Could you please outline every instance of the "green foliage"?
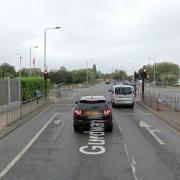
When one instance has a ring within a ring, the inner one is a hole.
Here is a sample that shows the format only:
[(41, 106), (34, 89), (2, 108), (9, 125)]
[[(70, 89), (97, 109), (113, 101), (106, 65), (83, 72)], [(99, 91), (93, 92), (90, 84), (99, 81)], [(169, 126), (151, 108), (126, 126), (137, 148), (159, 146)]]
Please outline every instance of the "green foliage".
[(16, 76), (16, 72), (14, 66), (11, 66), (11, 65), (7, 63), (3, 63), (0, 67), (0, 69), (2, 77), (7, 77), (12, 78)]
[[(21, 80), (22, 97), (23, 102), (24, 101), (29, 100), (33, 98), (35, 98), (35, 90), (37, 89), (41, 92), (42, 96), (44, 93), (44, 89), (45, 85), (44, 82), (44, 78), (40, 77), (22, 77)], [(48, 80), (48, 84), (47, 89), (49, 93), (50, 85), (50, 80)]]
[(93, 65), (94, 69), (89, 68), (88, 70), (86, 69), (81, 69), (69, 71), (68, 70), (67, 71), (65, 67), (61, 67), (58, 71), (54, 72), (50, 71), (49, 73), (49, 77), (51, 80), (53, 82), (57, 84), (62, 84), (60, 83), (66, 84), (79, 83), (83, 83), (87, 81), (87, 70), (88, 72), (88, 80), (89, 82), (93, 81), (97, 78), (96, 67), (94, 66)]
[(112, 75), (112, 78), (116, 80), (122, 80), (120, 81), (127, 79), (127, 73), (126, 72), (122, 70), (118, 70), (116, 69)]
[[(154, 68), (154, 65), (149, 65), (151, 64), (146, 65), (147, 73), (149, 76), (149, 80), (152, 81), (153, 81), (154, 73), (154, 69), (155, 67), (155, 72), (156, 80), (171, 81), (177, 80), (178, 78), (178, 76), (179, 68), (177, 64), (175, 64), (168, 62), (162, 62), (160, 63), (156, 63)], [(140, 73), (140, 70), (139, 71)]]
[(169, 85), (174, 84), (170, 82), (174, 82), (178, 79), (177, 78), (174, 74), (168, 73), (162, 73), (160, 77), (160, 79), (166, 82), (168, 82)]

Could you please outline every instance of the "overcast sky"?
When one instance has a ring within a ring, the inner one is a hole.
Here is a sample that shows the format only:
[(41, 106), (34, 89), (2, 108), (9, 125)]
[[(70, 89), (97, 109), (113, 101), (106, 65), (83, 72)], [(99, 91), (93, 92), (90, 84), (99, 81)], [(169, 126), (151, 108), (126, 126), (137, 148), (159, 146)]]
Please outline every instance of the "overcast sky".
[(38, 46), (38, 49), (32, 48), (32, 57), (35, 57), (36, 63), (36, 67), (43, 69), (44, 35), (44, 29), (50, 27), (61, 26), (60, 30), (47, 30), (47, 60), (48, 70), (53, 69), (58, 69), (63, 66), (70, 70), (72, 69), (85, 68), (88, 60), (89, 67), (96, 63), (98, 70), (105, 72), (110, 72), (115, 69), (122, 69), (131, 74), (133, 70), (133, 64), (135, 70), (141, 67), (145, 64), (152, 64), (153, 60), (148, 58), (155, 58), (156, 62), (166, 61), (175, 63), (180, 65), (180, 0), (27, 0), (0, 0), (0, 64), (6, 62), (14, 66), (19, 70), (19, 59), (16, 53), (20, 53), (22, 57), (22, 67), (29, 67), (30, 61), (30, 47), (34, 45)]

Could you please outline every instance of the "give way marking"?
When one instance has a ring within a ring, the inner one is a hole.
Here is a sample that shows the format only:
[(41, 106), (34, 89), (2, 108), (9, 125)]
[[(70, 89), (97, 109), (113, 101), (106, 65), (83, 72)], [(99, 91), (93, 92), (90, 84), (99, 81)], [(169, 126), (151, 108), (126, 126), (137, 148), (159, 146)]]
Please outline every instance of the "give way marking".
[(166, 143), (162, 141), (155, 133), (156, 132), (160, 132), (160, 130), (156, 129), (152, 130), (150, 125), (144, 122), (145, 121), (140, 121), (139, 123), (139, 127), (146, 128), (148, 131), (155, 139), (159, 144), (163, 145)]

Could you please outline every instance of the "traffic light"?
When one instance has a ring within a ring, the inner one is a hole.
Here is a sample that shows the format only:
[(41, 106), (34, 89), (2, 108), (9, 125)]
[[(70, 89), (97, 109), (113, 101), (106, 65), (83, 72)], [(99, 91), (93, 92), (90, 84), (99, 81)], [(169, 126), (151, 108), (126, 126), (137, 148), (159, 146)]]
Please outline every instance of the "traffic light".
[(143, 68), (141, 70), (141, 77), (145, 79), (147, 78), (147, 71), (145, 66), (143, 66)]
[(143, 76), (146, 80), (147, 76), (147, 71), (144, 65), (143, 70)]
[(44, 79), (47, 80), (48, 78), (48, 73), (46, 69), (44, 72)]

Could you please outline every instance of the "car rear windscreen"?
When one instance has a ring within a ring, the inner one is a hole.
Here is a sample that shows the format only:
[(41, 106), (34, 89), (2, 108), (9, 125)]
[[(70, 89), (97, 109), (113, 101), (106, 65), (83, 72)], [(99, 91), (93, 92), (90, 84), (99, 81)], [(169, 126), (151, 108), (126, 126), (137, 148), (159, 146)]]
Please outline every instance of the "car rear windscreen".
[(131, 87), (116, 87), (115, 90), (115, 94), (121, 94), (125, 95), (133, 93), (132, 92)]
[(93, 102), (89, 101), (81, 101), (79, 105), (80, 109), (83, 110), (87, 110), (98, 111), (102, 111), (107, 108), (107, 105), (105, 101), (98, 101), (94, 102), (93, 100)]

